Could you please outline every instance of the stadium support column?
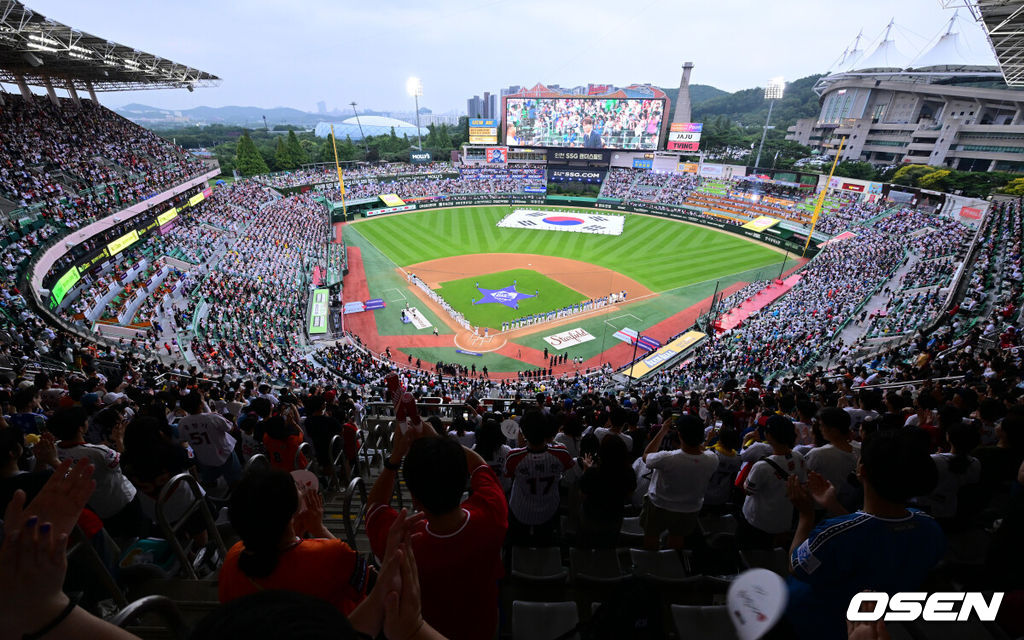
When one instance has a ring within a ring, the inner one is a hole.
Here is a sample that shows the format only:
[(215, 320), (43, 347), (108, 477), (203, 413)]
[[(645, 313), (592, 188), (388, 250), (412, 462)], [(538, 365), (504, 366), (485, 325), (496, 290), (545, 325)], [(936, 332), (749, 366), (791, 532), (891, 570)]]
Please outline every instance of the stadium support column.
[(33, 96), (23, 76), (18, 73), (15, 77), (20, 92), (24, 100), (28, 102), (32, 100)]
[(91, 81), (86, 81), (86, 87), (89, 93), (90, 99), (94, 105), (99, 105), (98, 99)]
[(59, 106), (59, 101), (56, 94), (52, 83), (49, 77), (44, 77), (44, 85), (46, 89), (48, 96), (50, 100), (55, 106)]
[(682, 67), (683, 71), (672, 122), (677, 123), (691, 122), (691, 103), (689, 90), (690, 78), (694, 66), (692, 62), (685, 62)]
[(76, 105), (80, 106), (80, 100), (72, 80), (68, 79), (66, 82), (66, 87), (70, 97)]

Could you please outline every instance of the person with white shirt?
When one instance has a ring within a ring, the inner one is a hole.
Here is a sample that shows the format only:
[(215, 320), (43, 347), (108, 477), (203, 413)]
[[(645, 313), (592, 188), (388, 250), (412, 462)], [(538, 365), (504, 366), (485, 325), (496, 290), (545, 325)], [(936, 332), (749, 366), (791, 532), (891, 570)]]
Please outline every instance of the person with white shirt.
[(782, 541), (792, 529), (794, 511), (787, 495), (787, 484), (789, 476), (797, 476), (801, 484), (806, 482), (806, 464), (802, 456), (792, 450), (796, 440), (796, 431), (792, 421), (782, 416), (774, 415), (769, 418), (765, 427), (766, 440), (773, 452), (754, 463), (744, 481), (745, 499), (742, 508), (743, 519), (740, 523), (739, 535), (747, 540), (750, 546), (771, 547)]
[(238, 482), (241, 476), (241, 466), (234, 452), (236, 440), (231, 434), (232, 424), (220, 415), (209, 412), (199, 390), (193, 390), (181, 399), (181, 407), (190, 414), (181, 418), (178, 423), (179, 441), (189, 443), (195, 453), (202, 480), (209, 484), (216, 482), (218, 478), (223, 477), (230, 486)]
[(632, 450), (633, 442), (632, 437), (623, 433), (628, 417), (628, 413), (626, 409), (616, 406), (609, 411), (606, 426), (596, 428), (593, 431), (599, 442), (607, 435), (613, 435), (621, 438), (626, 445), (628, 450)]
[(836, 488), (838, 501), (849, 511), (854, 511), (859, 507), (862, 499), (862, 493), (858, 485), (851, 484), (851, 477), (855, 477), (856, 470), (860, 457), (860, 443), (851, 440), (851, 417), (848, 412), (836, 407), (826, 407), (819, 412), (818, 417), (822, 435), (829, 443), (810, 450), (805, 457), (808, 470), (818, 472)]
[[(698, 516), (703, 504), (709, 481), (719, 466), (718, 456), (713, 452), (704, 450), (704, 424), (697, 416), (683, 415), (676, 419), (666, 419), (645, 450), (643, 456), (644, 464), (654, 471), (649, 490), (641, 511), (640, 522), (644, 530), (644, 544), (646, 549), (657, 550), (660, 545), (660, 535), (667, 529), (669, 534), (668, 545), (674, 549), (682, 549), (686, 536), (691, 535), (698, 526)], [(674, 427), (681, 442), (681, 448), (667, 451), (659, 451), (666, 436)]]
[(96, 485), (87, 505), (104, 523), (104, 527), (115, 537), (135, 537), (143, 534), (146, 520), (141, 509), (136, 488), (123, 473), (120, 466), (120, 451), (123, 447), (123, 428), (111, 435), (116, 449), (97, 444), (89, 444), (84, 440), (87, 429), (87, 418), (85, 410), (80, 407), (70, 407), (57, 411), (48, 423), (49, 430), (58, 439), (57, 452), (59, 459), (76, 461), (85, 458), (96, 468), (93, 475)]
[(938, 472), (938, 481), (934, 490), (928, 495), (917, 499), (917, 504), (926, 510), (946, 528), (968, 505), (960, 504), (959, 495), (962, 488), (979, 483), (981, 475), (981, 463), (969, 453), (979, 446), (980, 435), (975, 425), (961, 422), (952, 426), (947, 432), (946, 437), (950, 451), (930, 455)]

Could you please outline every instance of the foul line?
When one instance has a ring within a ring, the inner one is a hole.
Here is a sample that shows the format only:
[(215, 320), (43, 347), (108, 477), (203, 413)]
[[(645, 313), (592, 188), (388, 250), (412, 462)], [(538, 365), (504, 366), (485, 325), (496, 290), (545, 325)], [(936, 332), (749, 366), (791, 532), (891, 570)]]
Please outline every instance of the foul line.
[(398, 298), (390, 297), (386, 300), (389, 302), (394, 302), (400, 300), (408, 300), (408, 298), (404, 295), (400, 289), (396, 288), (391, 288), (384, 291), (384, 293), (389, 293), (390, 291), (394, 291), (398, 292)]

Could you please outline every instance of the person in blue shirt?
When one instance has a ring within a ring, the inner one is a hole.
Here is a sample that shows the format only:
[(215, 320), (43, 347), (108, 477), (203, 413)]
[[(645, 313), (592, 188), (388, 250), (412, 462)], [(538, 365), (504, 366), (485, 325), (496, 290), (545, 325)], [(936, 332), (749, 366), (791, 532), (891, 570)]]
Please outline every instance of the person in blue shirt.
[[(791, 576), (788, 581), (789, 597), (785, 619), (794, 637), (821, 640), (847, 638), (846, 612), (853, 595), (866, 590), (891, 593), (918, 590), (930, 571), (944, 555), (946, 541), (939, 524), (926, 513), (905, 507), (910, 498), (928, 494), (938, 482), (936, 468), (928, 453), (928, 436), (914, 427), (890, 431), (880, 431), (865, 440), (856, 474), (864, 489), (863, 509), (848, 514), (839, 503), (834, 486), (812, 471), (805, 487), (790, 477), (789, 495), (800, 516), (791, 548)], [(814, 525), (816, 504), (835, 516)]]

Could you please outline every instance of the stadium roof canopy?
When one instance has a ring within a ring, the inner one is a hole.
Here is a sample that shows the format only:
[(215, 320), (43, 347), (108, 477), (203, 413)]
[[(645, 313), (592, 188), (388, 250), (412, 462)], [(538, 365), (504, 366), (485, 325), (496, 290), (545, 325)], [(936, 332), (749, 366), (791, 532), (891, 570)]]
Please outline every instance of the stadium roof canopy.
[[(348, 136), (353, 140), (359, 140), (364, 136), (389, 135), (392, 127), (399, 138), (405, 135), (412, 137), (417, 135), (416, 125), (397, 119), (383, 116), (371, 115), (365, 115), (358, 118), (350, 117), (339, 123), (333, 123), (336, 139), (343, 139)], [(330, 134), (331, 122), (320, 122), (315, 127), (314, 134), (318, 137), (326, 138)], [(419, 131), (422, 137), (428, 135), (429, 131), (426, 127), (420, 127)]]
[(1024, 87), (1024, 1), (1016, 0), (943, 0), (944, 5), (951, 6), (966, 7), (984, 27), (999, 63), (1005, 82), (1011, 86)]
[[(833, 71), (820, 79), (813, 88), (820, 97), (836, 82), (853, 77), (870, 77), (880, 80), (914, 83), (941, 83), (954, 84), (964, 82), (992, 81), (1001, 78), (999, 66), (991, 51), (971, 51), (959, 35), (965, 24), (972, 24), (954, 13), (943, 33), (925, 50), (914, 58), (904, 55), (899, 49), (893, 36), (894, 22), (889, 23), (876, 47), (868, 54), (862, 47), (862, 35), (858, 35), (856, 39), (833, 66)], [(947, 0), (949, 7), (957, 3)], [(959, 0), (961, 8), (967, 0)]]
[(217, 76), (87, 33), (48, 18), (30, 9), (18, 0), (0, 0), (0, 82), (17, 83), (19, 79), (32, 86), (46, 86), (48, 80), (55, 88), (64, 88), (69, 80), (81, 89), (91, 85), (95, 91), (133, 90), (214, 86), (221, 82)]

